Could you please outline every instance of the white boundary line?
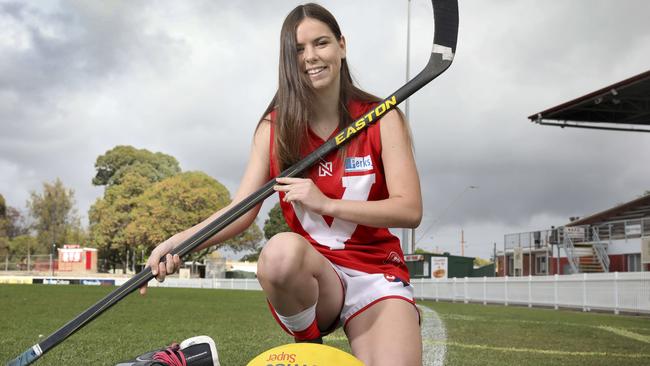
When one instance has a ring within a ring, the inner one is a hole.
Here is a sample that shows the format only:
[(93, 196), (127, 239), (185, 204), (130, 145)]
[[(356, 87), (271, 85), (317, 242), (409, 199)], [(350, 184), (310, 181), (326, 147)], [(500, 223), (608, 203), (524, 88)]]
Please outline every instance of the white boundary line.
[(443, 366), (445, 361), (446, 353), (446, 343), (447, 339), (446, 330), (444, 324), (435, 311), (421, 304), (418, 305), (421, 312), (422, 319), (421, 326), (423, 349), (422, 356), (423, 366)]

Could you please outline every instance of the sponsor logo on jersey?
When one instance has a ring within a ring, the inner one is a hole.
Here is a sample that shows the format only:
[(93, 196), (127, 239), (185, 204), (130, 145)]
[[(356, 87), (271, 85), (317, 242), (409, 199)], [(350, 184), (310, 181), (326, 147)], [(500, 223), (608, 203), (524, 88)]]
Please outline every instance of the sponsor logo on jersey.
[(333, 169), (333, 165), (332, 162), (327, 162), (321, 161), (319, 164), (319, 169), (318, 167), (319, 173), (319, 177), (330, 176), (332, 176)]
[(349, 157), (345, 159), (345, 172), (359, 172), (370, 171), (373, 169), (373, 165), (372, 160), (370, 155), (363, 157)]

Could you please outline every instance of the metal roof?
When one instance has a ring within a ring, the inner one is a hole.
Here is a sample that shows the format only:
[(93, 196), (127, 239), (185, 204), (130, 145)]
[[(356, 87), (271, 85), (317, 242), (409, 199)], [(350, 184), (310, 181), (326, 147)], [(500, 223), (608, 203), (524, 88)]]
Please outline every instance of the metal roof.
[(606, 222), (615, 221), (641, 219), (641, 218), (650, 217), (650, 194), (645, 195), (630, 201), (591, 215), (571, 222), (565, 225), (566, 226), (592, 225)]
[(571, 127), (622, 131), (650, 132), (650, 70), (575, 99), (527, 117), (533, 122), (542, 125), (548, 125), (562, 127)]

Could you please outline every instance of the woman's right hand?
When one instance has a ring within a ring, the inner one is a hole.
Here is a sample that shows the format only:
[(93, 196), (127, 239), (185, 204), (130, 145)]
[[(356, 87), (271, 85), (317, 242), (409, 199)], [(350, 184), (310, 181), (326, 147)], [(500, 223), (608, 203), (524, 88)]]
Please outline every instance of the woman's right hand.
[[(146, 269), (148, 266), (158, 282), (163, 282), (166, 276), (166, 275), (175, 273), (179, 269), (181, 264), (179, 255), (172, 255), (169, 253), (173, 248), (169, 241), (165, 241), (156, 247), (152, 252), (145, 266)], [(140, 294), (145, 295), (147, 291), (147, 282), (140, 289)], [(165, 256), (165, 262), (159, 261)]]

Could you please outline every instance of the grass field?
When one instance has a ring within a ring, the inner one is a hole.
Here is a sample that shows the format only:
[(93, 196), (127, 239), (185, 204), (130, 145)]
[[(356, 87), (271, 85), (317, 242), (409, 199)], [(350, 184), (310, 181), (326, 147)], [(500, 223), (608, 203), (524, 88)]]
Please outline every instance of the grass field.
[[(292, 341), (276, 324), (269, 313), (262, 292), (250, 291), (151, 288), (147, 297), (131, 295), (38, 360), (37, 365), (111, 365), (151, 349), (196, 335), (207, 334), (215, 339), (223, 366), (244, 365), (255, 356), (265, 350)], [(448, 339), (437, 343), (446, 347), (446, 365), (618, 365), (650, 365), (650, 318), (646, 317), (587, 313), (510, 307), (426, 302), (420, 303), (435, 310), (445, 325)], [(4, 363), (38, 341), (39, 334), (48, 335), (101, 298), (113, 288), (103, 287), (69, 286), (0, 285), (0, 364)], [(349, 351), (344, 335), (341, 331), (325, 338), (325, 343)]]
[(650, 365), (650, 318), (646, 317), (593, 313), (586, 313), (565, 310), (533, 309), (522, 307), (487, 306), (471, 304), (435, 303), (426, 301), (421, 303), (436, 311), (446, 327), (448, 336), (446, 365), (478, 365), (483, 366), (502, 365), (595, 365)]

